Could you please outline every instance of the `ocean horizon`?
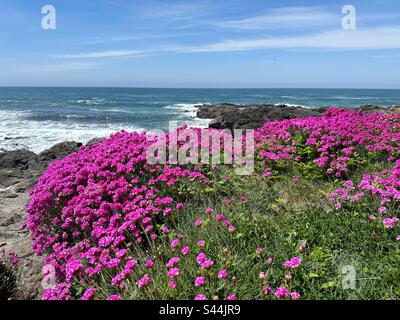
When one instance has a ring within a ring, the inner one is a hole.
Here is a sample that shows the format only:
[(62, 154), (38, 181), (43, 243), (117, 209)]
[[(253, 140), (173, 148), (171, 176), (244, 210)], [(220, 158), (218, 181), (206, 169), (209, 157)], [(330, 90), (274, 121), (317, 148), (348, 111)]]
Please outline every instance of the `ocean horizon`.
[(365, 104), (388, 106), (400, 104), (400, 89), (311, 89), (299, 88), (265, 89), (257, 88), (251, 89), (241, 88), (161, 88), (117, 87), (0, 87), (0, 150), (12, 150), (25, 148), (36, 152), (40, 152), (59, 142), (70, 140), (85, 143), (93, 138), (104, 137), (121, 130), (134, 131), (151, 131), (157, 129), (168, 130), (170, 120), (196, 127), (207, 127), (209, 120), (196, 118), (197, 106), (201, 104), (233, 103), (238, 104), (259, 104), (264, 103), (294, 105), (309, 108), (317, 108), (323, 106), (331, 106), (352, 108)]

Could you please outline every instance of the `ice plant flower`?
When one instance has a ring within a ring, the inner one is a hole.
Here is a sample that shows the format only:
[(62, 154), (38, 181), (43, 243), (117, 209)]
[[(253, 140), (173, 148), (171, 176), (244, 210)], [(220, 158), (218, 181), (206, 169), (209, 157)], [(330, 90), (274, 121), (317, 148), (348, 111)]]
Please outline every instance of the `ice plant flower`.
[(178, 268), (171, 268), (168, 272), (168, 277), (172, 279), (173, 278), (174, 278), (178, 277), (180, 273), (180, 269)]
[(272, 293), (272, 289), (269, 285), (265, 285), (267, 286), (264, 286), (263, 291), (264, 295), (268, 296), (269, 295)]
[(82, 294), (81, 300), (91, 300), (93, 298), (94, 294), (96, 291), (96, 289), (94, 288), (89, 288), (87, 289), (86, 289), (83, 295)]
[(196, 220), (194, 224), (196, 228), (197, 226), (197, 228), (201, 227), (202, 223), (202, 220), (198, 219), (199, 220)]
[(300, 299), (300, 294), (297, 292), (290, 292), (290, 295), (293, 300), (297, 300)]
[(298, 268), (299, 267), (301, 263), (301, 259), (297, 257), (293, 257), (288, 261), (286, 261), (283, 265), (285, 268), (290, 269)]
[(289, 290), (285, 287), (282, 286), (278, 288), (275, 292), (275, 296), (277, 299), (281, 299), (286, 297), (290, 294)]
[(151, 279), (149, 275), (147, 274), (145, 274), (137, 283), (138, 288), (141, 288), (146, 286), (150, 283)]
[(147, 260), (145, 263), (145, 267), (149, 267), (149, 268), (153, 266), (154, 265), (154, 261), (151, 259)]
[(222, 279), (226, 279), (228, 275), (228, 271), (225, 269), (223, 269), (219, 271), (218, 274), (218, 278), (222, 280)]
[(184, 255), (188, 255), (190, 250), (189, 247), (190, 246), (186, 246), (182, 248), (181, 253)]
[(178, 257), (172, 257), (168, 262), (166, 265), (166, 267), (170, 269), (171, 268), (173, 267), (180, 262), (180, 258)]
[(205, 245), (205, 241), (203, 240), (201, 240), (197, 242), (197, 245), (199, 248), (203, 248)]
[(200, 286), (204, 286), (205, 281), (205, 277), (203, 276), (199, 276), (201, 277), (197, 277), (195, 280), (195, 285), (196, 287)]
[(387, 218), (383, 219), (383, 223), (385, 228), (392, 229), (393, 229), (399, 220), (398, 218), (394, 217), (392, 218)]

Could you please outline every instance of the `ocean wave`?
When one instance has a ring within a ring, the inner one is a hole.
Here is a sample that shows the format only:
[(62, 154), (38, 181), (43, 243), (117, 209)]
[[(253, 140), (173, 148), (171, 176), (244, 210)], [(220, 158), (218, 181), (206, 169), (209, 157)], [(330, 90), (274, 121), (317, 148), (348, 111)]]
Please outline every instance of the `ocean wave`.
[(349, 100), (379, 100), (379, 98), (375, 97), (357, 97), (341, 96), (335, 96), (333, 97), (332, 98), (332, 99)]
[(275, 106), (284, 105), (291, 107), (299, 107), (307, 109), (312, 109), (317, 107), (313, 106), (297, 104), (294, 104), (283, 102), (281, 103), (276, 103), (274, 104)]
[[(50, 120), (40, 121), (30, 119), (33, 113), (24, 111), (10, 111), (0, 110), (0, 117), (2, 120), (0, 123), (0, 150), (12, 150), (25, 148), (35, 152), (40, 152), (53, 146), (54, 144), (68, 140), (71, 140), (85, 143), (94, 138), (102, 137), (106, 137), (113, 133), (121, 130), (134, 131), (143, 131), (144, 129), (138, 126), (134, 125), (119, 123), (92, 123), (53, 121)], [(73, 118), (74, 114), (69, 116)]]
[[(107, 99), (94, 97), (89, 99), (73, 100), (68, 101), (71, 103), (76, 103), (84, 105), (98, 105), (103, 104), (107, 101), (105, 100)], [(109, 103), (111, 102), (106, 102)], [(112, 101), (111, 103), (113, 103)]]

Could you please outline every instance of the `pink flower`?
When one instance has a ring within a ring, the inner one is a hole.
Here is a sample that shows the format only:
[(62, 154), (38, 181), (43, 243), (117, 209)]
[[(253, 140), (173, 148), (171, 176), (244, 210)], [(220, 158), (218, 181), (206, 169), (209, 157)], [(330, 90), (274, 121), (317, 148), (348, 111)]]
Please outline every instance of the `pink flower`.
[(205, 212), (206, 214), (210, 214), (213, 213), (214, 210), (211, 208), (206, 208)]
[(233, 294), (229, 294), (226, 298), (226, 300), (236, 300), (236, 295), (232, 293)]
[(385, 227), (386, 228), (390, 229), (394, 228), (397, 223), (399, 220), (398, 218), (394, 217), (392, 218), (387, 218), (383, 219), (383, 223)]
[(268, 285), (266, 285), (263, 289), (264, 296), (265, 295), (270, 295), (272, 292), (272, 288)]
[(130, 269), (134, 268), (137, 264), (137, 261), (135, 260), (130, 260), (126, 263), (125, 268), (126, 269)]
[(201, 240), (197, 242), (197, 245), (199, 248), (203, 248), (205, 245), (205, 241), (203, 240)]
[(178, 284), (174, 281), (170, 281), (169, 284), (169, 286), (173, 289), (175, 289), (177, 285)]
[(194, 226), (198, 228), (201, 227), (202, 223), (202, 220), (198, 219), (199, 220), (196, 220), (194, 224), (196, 225)]
[(288, 269), (291, 269), (299, 267), (301, 263), (301, 259), (297, 257), (292, 257), (291, 260), (287, 261), (283, 264), (284, 267)]
[(121, 297), (117, 295), (111, 295), (106, 299), (109, 300), (121, 300)]
[(182, 248), (181, 253), (184, 255), (188, 255), (190, 250), (189, 247), (190, 246), (186, 246)]
[(195, 280), (195, 285), (196, 287), (201, 286), (203, 286), (205, 282), (205, 277), (203, 276), (199, 276), (201, 277), (197, 277)]
[(178, 268), (171, 268), (168, 272), (168, 277), (170, 278), (174, 278), (178, 277), (180, 273), (180, 269)]
[(266, 277), (266, 273), (264, 272), (260, 272), (259, 277), (260, 280), (264, 280)]
[(282, 286), (278, 288), (275, 292), (275, 297), (278, 299), (284, 298), (288, 296), (290, 294), (288, 289), (285, 287)]
[(184, 206), (184, 204), (182, 203), (177, 203), (176, 208), (177, 210), (178, 208), (178, 210), (183, 208)]
[(87, 289), (86, 289), (82, 297), (81, 296), (81, 300), (91, 300), (93, 297), (96, 290), (95, 288), (89, 288)]
[(179, 245), (179, 240), (175, 239), (176, 240), (172, 240), (170, 245), (172, 249), (176, 249)]
[(231, 226), (228, 227), (228, 231), (231, 233), (233, 233), (236, 229), (236, 227), (235, 227), (231, 225)]
[(180, 262), (180, 258), (178, 257), (173, 257), (168, 261), (167, 265), (166, 263), (167, 268), (171, 268), (173, 267)]
[(387, 208), (385, 207), (381, 207), (378, 209), (379, 213), (383, 214), (387, 213)]
[(300, 181), (300, 179), (298, 178), (293, 178), (292, 181), (294, 184), (298, 184)]
[(201, 295), (196, 295), (194, 299), (195, 300), (207, 300), (207, 298), (203, 295), (199, 294)]
[(150, 259), (146, 261), (145, 266), (146, 267), (152, 267), (154, 264), (153, 260)]
[(218, 278), (222, 280), (222, 279), (226, 279), (228, 275), (228, 271), (225, 269), (223, 269), (219, 271), (218, 274)]
[(272, 265), (273, 261), (272, 257), (269, 257), (266, 262), (268, 266), (269, 265)]
[(149, 275), (147, 274), (145, 274), (137, 283), (138, 288), (141, 288), (146, 286), (150, 283), (151, 279)]
[(256, 250), (257, 255), (260, 256), (262, 255), (263, 249), (260, 247), (259, 246)]
[(203, 269), (207, 269), (211, 268), (214, 264), (215, 263), (211, 260), (207, 260), (202, 263), (201, 264), (201, 268)]
[(225, 206), (230, 206), (232, 203), (233, 202), (232, 199), (225, 199), (223, 203), (224, 203)]
[(244, 202), (247, 201), (247, 197), (245, 196), (240, 196), (239, 199)]
[(300, 299), (300, 294), (297, 292), (291, 292), (290, 295), (293, 300), (297, 300)]
[(369, 220), (374, 221), (378, 218), (374, 215), (370, 215), (369, 218)]
[(162, 227), (162, 229), (161, 229), (164, 234), (166, 234), (170, 232), (170, 229), (167, 227)]
[(202, 252), (201, 252), (197, 255), (196, 259), (198, 264), (202, 264), (203, 262), (207, 260), (207, 256)]
[(299, 249), (303, 251), (304, 250), (307, 248), (307, 243), (306, 242), (302, 242), (299, 247)]

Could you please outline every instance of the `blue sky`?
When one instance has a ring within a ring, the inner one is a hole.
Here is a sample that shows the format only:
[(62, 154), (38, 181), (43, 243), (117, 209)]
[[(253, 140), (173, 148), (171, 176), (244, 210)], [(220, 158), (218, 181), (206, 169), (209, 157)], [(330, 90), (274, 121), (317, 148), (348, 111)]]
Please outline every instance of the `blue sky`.
[[(400, 0), (325, 1), (293, 0), (288, 1), (220, 0), (143, 1), (111, 0), (46, 0), (46, 2), (34, 0), (0, 0), (0, 86), (134, 86), (157, 87), (305, 87), (368, 88), (400, 88)], [(46, 3), (56, 7), (57, 30), (43, 30), (41, 26), (42, 15), (41, 10)], [(356, 30), (343, 30), (341, 24), (343, 5), (353, 5), (356, 9)]]

